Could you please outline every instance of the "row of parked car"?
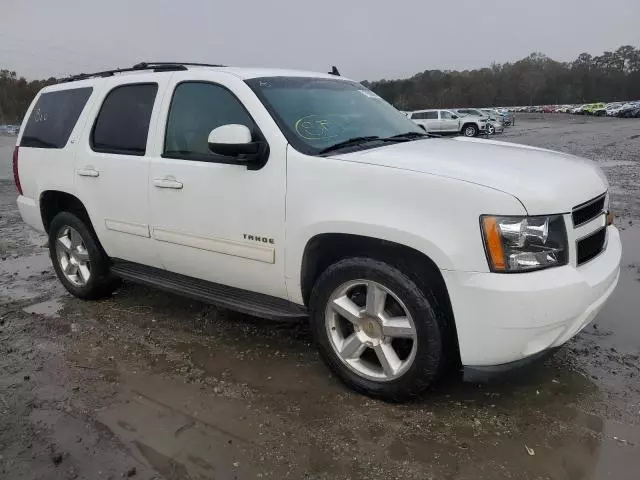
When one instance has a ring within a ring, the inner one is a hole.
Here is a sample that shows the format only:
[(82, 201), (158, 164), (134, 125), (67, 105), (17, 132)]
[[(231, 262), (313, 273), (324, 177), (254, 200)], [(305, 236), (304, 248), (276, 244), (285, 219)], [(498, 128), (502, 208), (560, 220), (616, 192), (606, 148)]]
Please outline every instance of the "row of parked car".
[(543, 113), (566, 113), (584, 115), (605, 116), (627, 118), (640, 118), (640, 100), (636, 101), (614, 102), (606, 103), (600, 102), (585, 104), (548, 105), (540, 106), (514, 107), (509, 110), (516, 112)]
[(473, 108), (456, 108), (454, 109), (429, 109), (404, 112), (408, 117), (427, 131), (432, 133), (447, 134), (461, 134), (465, 136), (472, 137), (482, 134), (492, 135), (502, 133), (506, 127), (513, 125), (515, 121), (514, 113), (507, 109)]
[(19, 131), (20, 126), (18, 125), (1, 125), (0, 123), (0, 134), (13, 135), (17, 135)]

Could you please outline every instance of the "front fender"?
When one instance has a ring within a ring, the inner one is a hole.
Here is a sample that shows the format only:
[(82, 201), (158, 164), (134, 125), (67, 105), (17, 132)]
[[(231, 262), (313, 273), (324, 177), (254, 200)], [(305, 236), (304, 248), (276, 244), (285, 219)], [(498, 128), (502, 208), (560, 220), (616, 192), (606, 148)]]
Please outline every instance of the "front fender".
[(288, 157), (286, 224), (285, 274), (290, 300), (301, 303), (302, 297), (300, 281), (303, 258), (306, 246), (311, 239), (320, 234), (331, 233), (353, 234), (389, 241), (415, 249), (428, 257), (442, 270), (489, 272), (480, 232), (479, 219), (481, 214), (525, 215), (526, 211), (520, 202), (510, 194), (473, 183), (385, 166), (375, 165), (330, 158), (309, 157), (290, 149)]

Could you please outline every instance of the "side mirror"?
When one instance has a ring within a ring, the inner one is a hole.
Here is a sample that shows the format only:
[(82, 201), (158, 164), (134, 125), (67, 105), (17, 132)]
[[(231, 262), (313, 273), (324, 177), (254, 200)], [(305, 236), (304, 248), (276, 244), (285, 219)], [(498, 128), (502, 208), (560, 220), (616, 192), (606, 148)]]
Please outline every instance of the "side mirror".
[(244, 125), (238, 124), (227, 124), (216, 128), (209, 133), (208, 140), (208, 145), (210, 150), (215, 154), (232, 157), (236, 158), (239, 162), (243, 161), (247, 162), (258, 158), (263, 146), (263, 142), (253, 142), (250, 129)]
[(457, 119), (460, 118), (456, 115), (452, 115), (452, 119)]

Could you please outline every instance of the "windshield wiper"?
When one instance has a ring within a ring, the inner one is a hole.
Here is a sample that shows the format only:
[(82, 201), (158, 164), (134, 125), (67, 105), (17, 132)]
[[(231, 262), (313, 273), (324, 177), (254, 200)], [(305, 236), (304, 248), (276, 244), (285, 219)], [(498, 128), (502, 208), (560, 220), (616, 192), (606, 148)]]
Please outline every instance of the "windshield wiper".
[(410, 131), (412, 132), (407, 132), (395, 135), (385, 138), (385, 140), (391, 140), (395, 139), (400, 140), (409, 140), (421, 138), (436, 137), (440, 137), (440, 135), (433, 134), (426, 132), (418, 132)]
[(378, 140), (384, 140), (377, 136), (362, 136), (358, 137), (354, 137), (337, 143), (333, 145), (327, 147), (318, 152), (320, 155), (334, 151), (342, 148)]

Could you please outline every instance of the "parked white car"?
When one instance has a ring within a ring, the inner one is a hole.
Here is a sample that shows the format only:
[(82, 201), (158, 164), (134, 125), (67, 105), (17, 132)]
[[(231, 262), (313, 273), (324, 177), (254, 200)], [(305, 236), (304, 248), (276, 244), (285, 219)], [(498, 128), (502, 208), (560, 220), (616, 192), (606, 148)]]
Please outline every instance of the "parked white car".
[(485, 131), (488, 119), (476, 116), (461, 115), (449, 110), (441, 109), (428, 109), (410, 112), (409, 118), (417, 124), (422, 126), (428, 132), (441, 134), (444, 133), (460, 133), (468, 137), (475, 137), (480, 133)]
[(453, 109), (452, 111), (462, 117), (473, 118), (478, 118), (484, 122), (487, 126), (487, 133), (492, 134), (499, 133), (503, 133), (504, 129), (504, 124), (502, 121), (502, 116), (496, 112), (493, 116), (487, 111), (481, 109), (467, 108), (462, 108), (460, 109)]
[(610, 223), (606, 177), (593, 162), (549, 150), (475, 138), (433, 138), (374, 93), (355, 82), (332, 75), (287, 70), (192, 66), (187, 64), (142, 64), (133, 68), (80, 76), (42, 90), (31, 104), (19, 134), (13, 158), (19, 210), (25, 222), (49, 235), (49, 249), (56, 274), (66, 289), (78, 298), (95, 299), (111, 294), (123, 278), (251, 314), (276, 319), (307, 318), (324, 362), (349, 386), (368, 395), (395, 400), (419, 394), (451, 365), (461, 363), (467, 375), (505, 370), (540, 357), (569, 340), (594, 318), (617, 284), (622, 247), (617, 229)]

